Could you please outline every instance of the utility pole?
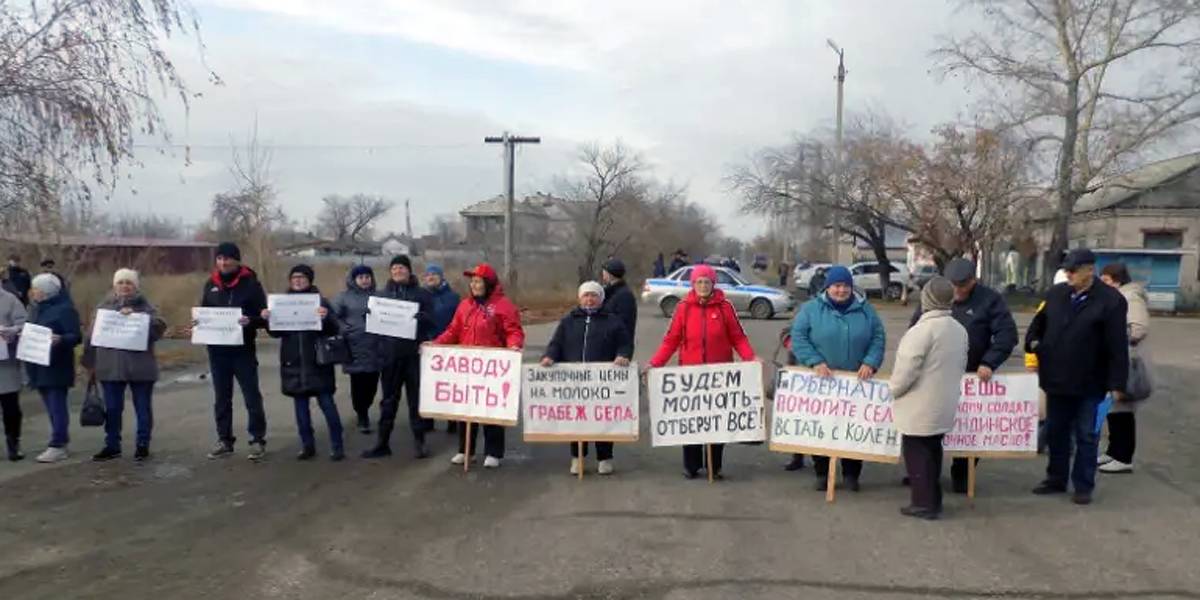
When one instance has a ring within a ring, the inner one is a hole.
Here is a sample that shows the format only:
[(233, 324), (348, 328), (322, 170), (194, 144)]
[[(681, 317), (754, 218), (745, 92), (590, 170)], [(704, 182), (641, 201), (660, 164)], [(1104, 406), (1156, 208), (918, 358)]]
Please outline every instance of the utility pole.
[[(836, 42), (831, 39), (827, 39), (827, 44), (838, 56), (839, 60), (835, 79), (837, 83), (836, 126), (835, 202), (835, 206), (840, 205), (844, 198), (842, 187), (844, 178), (843, 173), (843, 112), (844, 84), (846, 76), (846, 71), (844, 63), (844, 49), (838, 46)], [(835, 264), (840, 264), (840, 212), (835, 208), (832, 212), (832, 230), (831, 261)]]
[(406, 234), (409, 239), (410, 244), (413, 239), (413, 232), (411, 220), (410, 203), (410, 199), (405, 198)]
[(512, 278), (514, 262), (513, 246), (514, 240), (514, 209), (515, 149), (517, 144), (526, 143), (540, 144), (540, 137), (524, 137), (511, 135), (505, 131), (502, 136), (489, 136), (484, 139), (485, 143), (500, 143), (504, 145), (505, 170), (505, 188), (506, 200), (505, 217), (503, 277), (506, 283), (512, 284)]

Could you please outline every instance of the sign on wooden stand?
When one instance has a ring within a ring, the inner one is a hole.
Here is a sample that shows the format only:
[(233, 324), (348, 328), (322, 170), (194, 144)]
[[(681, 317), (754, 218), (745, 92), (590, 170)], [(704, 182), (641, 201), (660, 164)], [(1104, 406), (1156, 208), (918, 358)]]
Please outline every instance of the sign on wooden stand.
[(1037, 424), (1039, 415), (1037, 375), (1029, 373), (995, 375), (988, 381), (984, 381), (974, 374), (963, 375), (954, 428), (942, 441), (946, 456), (968, 459), (968, 501), (972, 505), (976, 496), (977, 468), (976, 462), (980, 458), (1037, 458)]

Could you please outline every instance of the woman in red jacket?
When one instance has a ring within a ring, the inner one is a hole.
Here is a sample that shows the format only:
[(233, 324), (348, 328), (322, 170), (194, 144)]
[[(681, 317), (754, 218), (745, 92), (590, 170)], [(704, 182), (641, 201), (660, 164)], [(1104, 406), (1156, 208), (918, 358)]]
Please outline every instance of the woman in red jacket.
[[(524, 334), (520, 321), (518, 309), (505, 295), (495, 270), (489, 264), (481, 263), (474, 270), (465, 272), (463, 276), (470, 277), (470, 296), (461, 301), (448, 328), (434, 340), (435, 344), (507, 348), (520, 351), (524, 344)], [(497, 425), (483, 425), (485, 450), (484, 468), (498, 468), (504, 455), (505, 439), (505, 428)], [(462, 425), (459, 429), (459, 451), (452, 459), (452, 463), (462, 465), (468, 458), (465, 453), (466, 441), (466, 427)], [(475, 449), (475, 433), (479, 427), (471, 427), (472, 449)]]
[[(716, 274), (712, 267), (705, 265), (693, 267), (690, 278), (692, 288), (688, 295), (678, 306), (661, 345), (649, 363), (651, 368), (663, 367), (678, 350), (680, 366), (732, 362), (735, 351), (745, 361), (756, 360), (756, 356), (733, 307), (726, 299), (722, 291), (715, 288)], [(683, 450), (685, 479), (694, 479), (703, 465), (703, 445), (686, 445)], [(724, 444), (713, 444), (712, 448), (713, 478), (720, 479)]]

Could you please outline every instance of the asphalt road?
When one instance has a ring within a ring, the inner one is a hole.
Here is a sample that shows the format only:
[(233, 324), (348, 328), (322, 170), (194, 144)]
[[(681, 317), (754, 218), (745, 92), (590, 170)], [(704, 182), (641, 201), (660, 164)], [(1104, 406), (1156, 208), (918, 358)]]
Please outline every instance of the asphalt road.
[[(678, 449), (651, 449), (643, 406), (643, 443), (617, 446), (617, 475), (577, 480), (567, 474), (568, 454), (564, 445), (528, 445), (511, 429), (503, 469), (465, 473), (448, 463), (454, 441), (443, 432), (432, 437), (433, 459), (413, 461), (408, 436), (400, 435), (392, 460), (299, 463), (292, 458), (298, 448), (290, 402), (279, 395), (274, 346), (261, 347), (263, 388), (268, 394), (270, 457), (261, 465), (239, 458), (213, 462), (203, 458), (212, 441), (211, 394), (206, 384), (166, 383), (156, 396), (155, 460), (141, 466), (127, 459), (99, 465), (87, 460), (101, 445), (100, 431), (72, 428), (72, 459), (54, 466), (0, 463), (0, 598), (433, 598), (804, 598), (1200, 598), (1200, 442), (1200, 412), (1194, 383), (1200, 373), (1200, 320), (1155, 319), (1151, 336), (1161, 388), (1142, 413), (1136, 474), (1101, 477), (1095, 505), (1080, 509), (1063, 497), (1041, 498), (1028, 494), (1045, 466), (1041, 460), (988, 461), (981, 464), (978, 505), (969, 510), (960, 496), (947, 496), (947, 519), (931, 523), (899, 517), (896, 509), (908, 500), (896, 466), (867, 464), (861, 494), (841, 493), (833, 506), (811, 488), (812, 474), (783, 472), (785, 457), (751, 445), (729, 448), (723, 483), (683, 480)], [(33, 395), (25, 395), (28, 450), (46, 437), (46, 420)], [(663, 332), (666, 321), (644, 313), (637, 357), (644, 362)], [(785, 320), (747, 323), (757, 350), (768, 355)], [(909, 313), (884, 309), (889, 331), (889, 361)], [(530, 359), (551, 334), (548, 325), (530, 328)], [(353, 431), (347, 447), (354, 456), (372, 441)], [(338, 400), (349, 425), (347, 384)], [(244, 428), (245, 412), (238, 406), (234, 426)], [(322, 426), (317, 438), (327, 450)]]

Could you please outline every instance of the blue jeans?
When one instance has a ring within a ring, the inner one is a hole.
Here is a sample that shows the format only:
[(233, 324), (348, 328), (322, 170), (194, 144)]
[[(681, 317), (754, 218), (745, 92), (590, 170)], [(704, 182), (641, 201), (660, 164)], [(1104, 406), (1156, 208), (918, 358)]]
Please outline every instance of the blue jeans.
[(258, 376), (258, 363), (254, 347), (240, 347), (234, 348), (214, 347), (208, 349), (211, 375), (214, 391), (214, 415), (219, 440), (232, 445), (236, 440), (232, 432), (233, 406), (232, 408), (233, 386), (235, 377), (241, 390), (248, 415), (248, 431), (252, 443), (265, 443), (266, 420)]
[(117, 450), (121, 448), (121, 438), (126, 386), (130, 390), (135, 411), (137, 428), (136, 435), (136, 447), (149, 447), (153, 422), (152, 399), (154, 382), (101, 381), (106, 413), (105, 427), (105, 448)]
[(47, 412), (51, 428), (51, 434), (48, 446), (55, 448), (65, 448), (69, 442), (69, 422), (70, 418), (68, 406), (68, 387), (52, 387), (50, 388), (38, 388)]
[[(1065, 488), (1069, 478), (1076, 493), (1091, 493), (1095, 486), (1095, 476), (1097, 467), (1098, 437), (1095, 427), (1097, 406), (1103, 400), (1103, 396), (1092, 397), (1047, 395), (1047, 408), (1046, 431), (1049, 453), (1046, 482)], [(1074, 450), (1074, 463), (1072, 468), (1072, 450)]]
[[(324, 414), (331, 441), (331, 450), (343, 450), (343, 428), (333, 394), (328, 393), (317, 396), (317, 404)], [(309, 397), (293, 397), (298, 431), (303, 447), (307, 449), (316, 447), (310, 407)]]

